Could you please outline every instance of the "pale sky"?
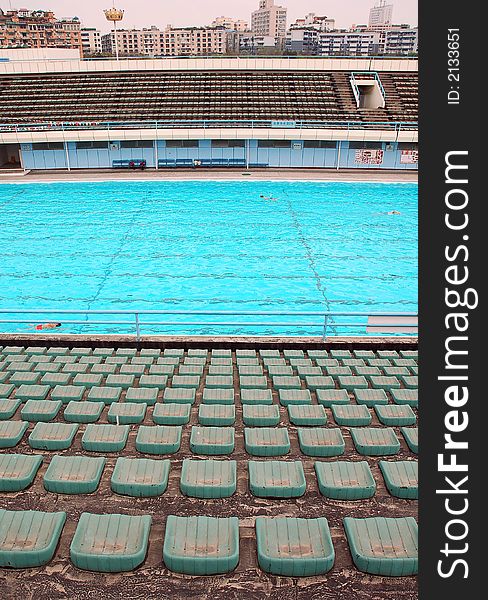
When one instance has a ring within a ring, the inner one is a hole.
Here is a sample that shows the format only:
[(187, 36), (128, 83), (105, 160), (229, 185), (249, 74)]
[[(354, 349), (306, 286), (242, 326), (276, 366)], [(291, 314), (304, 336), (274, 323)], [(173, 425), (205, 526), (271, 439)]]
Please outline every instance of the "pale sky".
[[(125, 11), (122, 28), (140, 28), (154, 25), (163, 29), (168, 23), (177, 26), (208, 25), (217, 16), (235, 17), (249, 22), (251, 13), (259, 4), (259, 0), (160, 0), (116, 0), (115, 5)], [(319, 15), (325, 15), (336, 20), (336, 26), (340, 28), (348, 28), (353, 24), (363, 24), (368, 22), (369, 9), (374, 5), (375, 0), (280, 0), (275, 2), (286, 7), (288, 11), (288, 25), (311, 11)], [(8, 11), (10, 7), (19, 8), (53, 10), (57, 17), (78, 16), (82, 22), (82, 26), (94, 26), (107, 33), (110, 29), (101, 9), (112, 7), (112, 0), (85, 0), (81, 2), (70, 0), (0, 0), (0, 8)], [(408, 23), (414, 26), (418, 25), (418, 0), (391, 0), (394, 6), (393, 19), (395, 24)]]

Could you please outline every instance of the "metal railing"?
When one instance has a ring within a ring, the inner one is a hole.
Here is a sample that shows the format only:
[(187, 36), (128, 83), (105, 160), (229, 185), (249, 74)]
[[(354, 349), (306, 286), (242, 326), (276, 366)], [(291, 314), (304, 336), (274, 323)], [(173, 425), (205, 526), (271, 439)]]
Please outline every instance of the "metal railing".
[(358, 108), (360, 103), (360, 95), (356, 78), (361, 79), (362, 75), (377, 82), (378, 85), (384, 100), (386, 101), (386, 93), (380, 78), (378, 72), (374, 71), (355, 71), (351, 72), (350, 79), (351, 84)]
[[(224, 310), (220, 311), (198, 310), (82, 310), (60, 309), (18, 309), (0, 309), (0, 315), (7, 315), (11, 318), (0, 318), (0, 324), (32, 324), (32, 319), (25, 319), (24, 315), (38, 316), (45, 322), (61, 322), (63, 326), (70, 325), (87, 326), (91, 325), (112, 326), (124, 326), (124, 335), (135, 335), (136, 340), (140, 340), (143, 327), (161, 328), (174, 327), (211, 328), (232, 327), (247, 330), (251, 328), (271, 328), (275, 330), (274, 335), (280, 335), (279, 331), (285, 329), (320, 330), (324, 341), (329, 335), (336, 336), (352, 331), (360, 330), (356, 335), (365, 335), (367, 331), (377, 328), (379, 333), (387, 329), (408, 335), (417, 335), (417, 325), (407, 327), (413, 331), (405, 332), (405, 319), (417, 319), (417, 312), (346, 312), (324, 311), (236, 311)], [(241, 321), (229, 320), (212, 320), (218, 317), (240, 317), (265, 317), (265, 320), (246, 320)], [(186, 319), (145, 320), (149, 315), (180, 316)], [(126, 319), (87, 319), (94, 315), (126, 316)], [(64, 319), (60, 320), (61, 316), (83, 315), (86, 319)], [(379, 317), (388, 319), (377, 324), (370, 322), (371, 317)], [(205, 320), (186, 320), (187, 317), (204, 316)], [(274, 317), (288, 317), (285, 321), (267, 320)], [(303, 321), (304, 316), (311, 319)]]
[[(7, 133), (64, 131), (101, 130), (109, 132), (117, 130), (151, 129), (155, 130), (184, 128), (189, 129), (240, 128), (254, 129), (275, 128), (278, 121), (274, 120), (179, 120), (145, 121), (98, 122), (84, 121), (62, 122), (19, 123), (9, 124), (0, 123), (0, 133)], [(349, 130), (366, 129), (375, 129), (399, 131), (404, 130), (418, 130), (418, 122), (414, 121), (315, 121), (301, 120), (293, 122), (293, 127), (289, 124), (285, 125), (287, 129), (345, 129)]]

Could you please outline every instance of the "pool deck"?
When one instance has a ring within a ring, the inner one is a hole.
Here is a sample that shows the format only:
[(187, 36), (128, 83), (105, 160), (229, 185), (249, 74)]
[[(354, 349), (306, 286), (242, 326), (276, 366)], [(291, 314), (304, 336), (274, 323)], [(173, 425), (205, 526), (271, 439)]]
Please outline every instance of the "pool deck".
[(92, 182), (103, 181), (140, 181), (202, 180), (227, 180), (231, 181), (248, 180), (272, 180), (285, 181), (289, 180), (326, 181), (334, 181), (393, 183), (418, 183), (418, 171), (379, 170), (375, 169), (346, 169), (338, 171), (334, 169), (276, 169), (272, 168), (243, 171), (239, 169), (226, 170), (206, 169), (197, 169), (169, 169), (159, 170), (149, 169), (145, 171), (115, 171), (111, 169), (101, 170), (96, 169), (69, 171), (64, 170), (56, 171), (17, 171), (16, 174), (0, 169), (0, 183), (43, 183), (68, 181), (73, 182), (88, 181)]

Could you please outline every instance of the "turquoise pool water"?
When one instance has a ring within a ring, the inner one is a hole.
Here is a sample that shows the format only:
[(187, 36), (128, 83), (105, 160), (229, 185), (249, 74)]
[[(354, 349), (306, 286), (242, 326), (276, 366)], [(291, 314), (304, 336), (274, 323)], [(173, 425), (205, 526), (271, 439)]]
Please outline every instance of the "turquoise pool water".
[[(413, 184), (320, 183), (314, 182), (119, 181), (115, 182), (0, 185), (0, 308), (20, 308), (230, 310), (264, 310), (409, 311), (417, 309), (417, 186)], [(319, 333), (318, 329), (286, 327), (145, 327), (144, 332), (179, 333), (241, 333), (268, 334)], [(114, 332), (128, 329), (124, 326), (64, 325), (62, 330), (87, 333), (93, 331)], [(25, 331), (29, 325), (1, 326), (3, 330)], [(287, 323), (288, 319), (276, 317), (272, 320)], [(254, 316), (253, 321), (271, 320)], [(260, 195), (276, 198), (268, 201)], [(394, 209), (400, 215), (388, 215)], [(172, 321), (189, 318), (171, 317)]]

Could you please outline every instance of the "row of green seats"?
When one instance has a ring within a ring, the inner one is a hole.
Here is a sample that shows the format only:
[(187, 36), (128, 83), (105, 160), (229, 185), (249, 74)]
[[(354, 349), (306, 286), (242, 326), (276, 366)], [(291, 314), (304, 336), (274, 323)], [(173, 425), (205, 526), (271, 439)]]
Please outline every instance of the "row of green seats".
[[(281, 517), (256, 517), (255, 528), (258, 564), (263, 571), (276, 575), (298, 577), (325, 574), (334, 567), (335, 553), (327, 519), (323, 517), (312, 519)], [(172, 515), (167, 517), (161, 557), (165, 565), (170, 571), (192, 575), (208, 575), (228, 573), (234, 570), (239, 562), (239, 522), (236, 517), (220, 518), (201, 516), (184, 517)], [(100, 514), (81, 513), (70, 547), (70, 560), (79, 569), (101, 572), (124, 572), (133, 570), (143, 563), (147, 555), (152, 517), (148, 515), (132, 516), (120, 514)], [(387, 518), (383, 517), (357, 518), (345, 517), (344, 527), (353, 560), (357, 568), (365, 573), (387, 576), (405, 576), (417, 574), (418, 566), (418, 527), (414, 518)], [(54, 556), (67, 516), (65, 512), (15, 511), (0, 510), (0, 566), (18, 568), (39, 567), (48, 563)]]
[[(316, 461), (315, 468), (319, 490), (325, 497), (338, 500), (357, 500), (371, 498), (376, 493), (376, 483), (369, 465), (364, 461), (340, 461), (326, 462)], [(106, 457), (72, 456), (54, 455), (42, 479), (46, 491), (62, 494), (93, 494), (99, 486), (106, 463)], [(233, 495), (237, 488), (237, 464), (235, 460), (203, 460), (185, 459), (182, 465), (180, 489), (184, 495), (196, 498), (225, 498)], [(118, 494), (136, 497), (148, 497), (161, 495), (166, 491), (170, 469), (170, 460), (118, 457), (111, 479), (111, 490)], [(252, 461), (248, 462), (249, 478), (249, 488), (252, 494), (258, 497), (291, 498), (303, 496), (306, 491), (306, 481), (302, 461)], [(0, 456), (0, 492), (18, 492), (30, 487), (45, 457), (39, 455), (7, 454)], [(418, 499), (418, 472), (416, 460), (404, 461), (380, 461), (379, 465), (387, 488), (393, 496), (405, 499)]]

